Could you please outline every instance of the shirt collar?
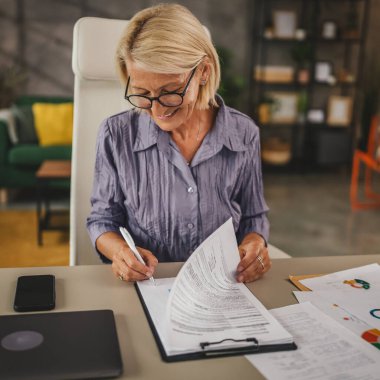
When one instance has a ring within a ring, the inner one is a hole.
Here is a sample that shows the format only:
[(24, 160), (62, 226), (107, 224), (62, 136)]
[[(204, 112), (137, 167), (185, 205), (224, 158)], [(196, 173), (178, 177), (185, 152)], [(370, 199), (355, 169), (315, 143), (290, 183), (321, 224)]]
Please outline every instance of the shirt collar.
[(133, 147), (133, 151), (136, 152), (144, 150), (149, 148), (157, 143), (158, 137), (160, 131), (164, 133), (154, 122), (152, 118), (149, 115), (142, 111), (140, 112), (135, 110), (134, 112), (137, 114), (137, 121), (136, 126), (134, 126), (137, 130), (136, 136)]
[[(216, 149), (220, 149), (223, 145), (231, 151), (245, 151), (249, 147), (244, 143), (245, 136), (241, 136), (238, 126), (239, 119), (232, 114), (237, 112), (226, 106), (222, 98), (218, 95), (215, 96), (219, 107), (213, 128), (209, 132), (205, 138), (204, 144)], [(136, 152), (144, 150), (156, 144), (162, 149), (168, 149), (170, 141), (170, 138), (168, 133), (160, 129), (149, 115), (143, 112), (134, 111), (137, 113), (137, 131), (135, 141), (133, 147), (133, 151)]]
[(217, 94), (216, 99), (219, 106), (218, 112), (215, 121), (214, 126), (205, 138), (207, 144), (216, 148), (223, 145), (231, 151), (244, 151), (249, 147), (244, 142), (245, 136), (241, 136), (238, 126), (239, 120), (235, 115), (238, 112), (226, 106), (222, 98)]

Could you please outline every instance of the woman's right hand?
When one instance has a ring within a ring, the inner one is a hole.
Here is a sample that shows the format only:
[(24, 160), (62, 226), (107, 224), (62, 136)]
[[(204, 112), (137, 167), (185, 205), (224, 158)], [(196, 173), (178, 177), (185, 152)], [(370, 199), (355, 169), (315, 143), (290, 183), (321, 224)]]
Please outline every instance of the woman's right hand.
[(157, 258), (150, 251), (140, 247), (136, 247), (144, 261), (147, 265), (144, 265), (138, 261), (134, 254), (127, 244), (123, 244), (117, 252), (113, 255), (112, 260), (112, 269), (115, 276), (120, 279), (127, 282), (145, 280), (152, 276), (158, 263)]

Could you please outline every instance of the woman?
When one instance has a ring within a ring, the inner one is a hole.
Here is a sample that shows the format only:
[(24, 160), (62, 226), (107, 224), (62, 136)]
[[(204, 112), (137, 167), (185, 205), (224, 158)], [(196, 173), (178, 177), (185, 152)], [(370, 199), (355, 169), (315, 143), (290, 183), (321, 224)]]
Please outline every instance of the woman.
[[(269, 225), (266, 215), (268, 210), (263, 195), (258, 129), (250, 118), (226, 106), (216, 93), (221, 78), (218, 57), (210, 39), (200, 22), (184, 6), (165, 4), (142, 10), (133, 17), (123, 35), (117, 51), (117, 65), (126, 87), (125, 97), (135, 108), (106, 119), (101, 126), (98, 139), (91, 213), (87, 221), (87, 227), (93, 243), (104, 262), (111, 262), (114, 275), (124, 281), (143, 280), (153, 275), (157, 262), (185, 261), (200, 243), (232, 216), (238, 242), (241, 260), (237, 269), (237, 280), (241, 282), (255, 281), (271, 267), (266, 244), (269, 232)], [(133, 237), (146, 265), (140, 264), (119, 233), (119, 226), (125, 226)]]

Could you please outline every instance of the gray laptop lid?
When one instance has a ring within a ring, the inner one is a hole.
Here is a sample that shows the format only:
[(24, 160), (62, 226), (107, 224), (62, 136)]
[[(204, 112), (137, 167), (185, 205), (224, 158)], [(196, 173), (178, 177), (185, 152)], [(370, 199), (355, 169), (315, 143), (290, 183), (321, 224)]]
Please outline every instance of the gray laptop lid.
[(113, 311), (109, 310), (97, 310), (95, 311), (67, 312), (58, 312), (31, 314), (0, 316), (0, 379), (31, 379), (91, 379), (120, 376), (122, 369), (122, 364)]

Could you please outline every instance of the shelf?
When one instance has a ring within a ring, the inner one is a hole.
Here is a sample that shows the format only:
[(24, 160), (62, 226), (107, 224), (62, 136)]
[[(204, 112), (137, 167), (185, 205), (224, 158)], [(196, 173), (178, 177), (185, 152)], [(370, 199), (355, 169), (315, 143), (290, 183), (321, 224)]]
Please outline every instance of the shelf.
[(259, 36), (255, 37), (266, 42), (283, 43), (293, 43), (297, 42), (301, 43), (304, 42), (312, 40), (308, 37), (303, 39), (289, 38), (276, 38), (278, 37), (268, 38), (266, 37), (261, 35), (257, 35)]
[(318, 128), (321, 129), (328, 129), (336, 131), (349, 132), (350, 130), (351, 125), (330, 125), (326, 123), (315, 123), (307, 122), (308, 127), (316, 129)]
[(316, 85), (330, 87), (355, 87), (357, 84), (357, 82), (338, 82), (334, 84), (330, 84), (325, 82), (313, 81), (313, 84)]
[(295, 86), (300, 87), (304, 87), (308, 86), (308, 83), (301, 83), (293, 81), (291, 82), (274, 82), (260, 81), (256, 80), (256, 84), (257, 83), (261, 85), (269, 86), (284, 87)]
[[(308, 86), (309, 86), (310, 83), (302, 83), (293, 81), (291, 82), (274, 82), (260, 81), (256, 80), (256, 82), (260, 85), (278, 87), (287, 87), (291, 86), (296, 87), (300, 87), (304, 88)], [(324, 82), (312, 81), (311, 85), (316, 85), (330, 87), (355, 87), (357, 84), (357, 82), (339, 82), (332, 85), (328, 83)]]
[[(314, 149), (316, 144), (322, 141), (321, 149), (331, 149), (334, 154), (340, 154), (334, 145), (344, 140), (348, 151), (356, 142), (356, 126), (360, 118), (360, 94), (365, 42), (369, 22), (370, 0), (295, 0), (287, 1), (287, 10), (296, 14), (298, 21), (291, 23), (291, 28), (285, 29), (273, 17), (274, 11), (279, 9), (280, 2), (272, 2), (264, 0), (255, 0), (255, 7), (259, 12), (253, 21), (252, 40), (254, 45), (252, 49), (250, 103), (257, 119), (270, 120), (270, 117), (296, 116), (295, 123), (257, 123), (264, 138), (289, 136), (292, 146), (292, 155), (297, 163), (307, 160), (307, 166), (320, 161)], [(333, 69), (336, 83), (332, 84), (317, 81), (317, 62), (330, 61)], [(329, 15), (342, 15), (337, 22), (335, 38), (324, 38), (320, 28)], [(321, 123), (312, 123), (297, 116), (300, 108), (308, 110), (323, 110), (325, 120)], [(338, 111), (351, 118), (350, 125), (328, 125), (327, 120)], [(277, 108), (259, 107), (260, 100), (264, 100), (271, 92), (277, 101)], [(294, 74), (286, 77), (272, 75), (278, 73), (264, 68), (273, 66), (286, 67)], [(355, 13), (357, 20), (352, 32), (348, 28), (350, 20), (347, 15)], [(297, 67), (303, 67), (306, 62), (310, 74), (298, 73)], [(296, 37), (297, 28), (305, 30), (304, 38), (300, 39)], [(282, 30), (293, 37), (289, 38), (278, 38)], [(273, 25), (272, 34), (267, 33), (269, 22)], [(324, 3), (332, 5), (328, 11), (324, 8)], [(305, 83), (297, 81), (308, 77), (309, 81)], [(262, 76), (266, 71), (273, 76)], [(339, 81), (346, 78), (355, 80), (353, 81)], [(329, 53), (329, 59), (321, 59)], [(341, 96), (342, 100), (333, 98)], [(349, 8), (344, 2), (350, 3)], [(259, 67), (260, 75), (256, 74)], [(280, 79), (287, 79), (286, 83)], [(346, 155), (341, 159), (346, 160)]]
[(274, 129), (275, 128), (291, 128), (298, 127), (304, 125), (304, 124), (296, 122), (292, 123), (263, 123), (257, 122), (260, 124), (258, 124), (260, 128)]
[(320, 43), (361, 43), (362, 39), (358, 37), (357, 38), (343, 37), (332, 38), (332, 39), (320, 37), (320, 36), (316, 37), (312, 37), (312, 36), (304, 38), (305, 39), (287, 38), (276, 38), (278, 37), (269, 38), (260, 35), (256, 37), (256, 38), (266, 42), (281, 43), (296, 43), (309, 42), (314, 41)]
[(330, 3), (333, 2), (339, 3), (346, 2), (352, 2), (350, 3), (355, 2), (359, 3), (361, 2), (365, 2), (368, 0), (312, 0), (315, 1), (330, 2)]
[(332, 39), (330, 39), (318, 37), (318, 38), (314, 39), (319, 43), (350, 43), (354, 44), (361, 43), (363, 39), (359, 38), (340, 37)]
[(344, 131), (349, 132), (350, 128), (351, 128), (352, 124), (348, 125), (330, 125), (325, 122), (319, 123), (314, 123), (306, 121), (303, 123), (298, 122), (290, 123), (260, 123), (258, 120), (258, 126), (262, 129), (286, 128), (304, 127), (314, 129), (324, 129)]

